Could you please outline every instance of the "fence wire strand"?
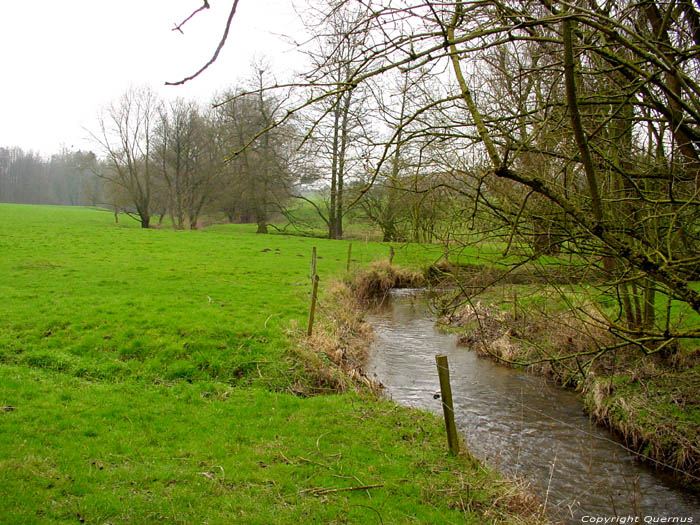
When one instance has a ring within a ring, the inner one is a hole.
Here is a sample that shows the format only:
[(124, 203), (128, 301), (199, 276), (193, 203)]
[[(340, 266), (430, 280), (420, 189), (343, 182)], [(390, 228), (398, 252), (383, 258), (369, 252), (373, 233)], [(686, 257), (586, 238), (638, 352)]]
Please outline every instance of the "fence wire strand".
[[(586, 435), (593, 438), (611, 443), (637, 457), (643, 458), (659, 465), (685, 475), (695, 480), (700, 481), (700, 477), (694, 475), (686, 471), (663, 462), (630, 448), (623, 444), (607, 437), (593, 433), (577, 427), (571, 424), (556, 418), (542, 411), (529, 406), (522, 402), (522, 397), (519, 403), (521, 407), (551, 420), (579, 433)], [(501, 394), (495, 393), (491, 394), (502, 400), (512, 401)], [(451, 408), (441, 399), (442, 406), (455, 413), (454, 409)], [(449, 373), (449, 368), (438, 365), (438, 368), (447, 370)]]

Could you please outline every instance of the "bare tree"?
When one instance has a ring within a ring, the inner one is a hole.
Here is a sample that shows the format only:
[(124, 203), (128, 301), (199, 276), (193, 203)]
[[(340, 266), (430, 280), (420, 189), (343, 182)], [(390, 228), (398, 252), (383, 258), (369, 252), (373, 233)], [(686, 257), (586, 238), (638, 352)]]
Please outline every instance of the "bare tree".
[(151, 220), (154, 184), (157, 176), (157, 168), (152, 159), (156, 122), (160, 103), (154, 92), (150, 88), (129, 89), (119, 100), (108, 106), (98, 118), (99, 131), (92, 135), (101, 148), (107, 160), (107, 170), (101, 174), (111, 185), (121, 188), (128, 197), (129, 201), (126, 212), (137, 216), (142, 228), (148, 228)]
[(278, 210), (289, 197), (295, 177), (290, 168), (292, 158), (295, 153), (293, 145), (297, 133), (289, 121), (284, 125), (276, 125), (277, 120), (286, 112), (286, 98), (275, 96), (266, 91), (265, 87), (269, 71), (268, 66), (257, 62), (251, 83), (255, 86), (252, 91), (235, 90), (225, 93), (216, 104), (223, 148), (229, 151), (226, 170), (230, 179), (229, 191), (236, 192), (237, 198), (226, 203), (229, 209), (237, 207), (244, 218), (251, 218), (258, 226), (257, 233), (267, 233), (271, 213)]
[(315, 90), (319, 86), (327, 92), (321, 103), (308, 112), (307, 117), (312, 131), (306, 139), (314, 142), (312, 148), (317, 158), (317, 171), (321, 180), (327, 180), (329, 193), (325, 211), (315, 202), (307, 200), (313, 205), (328, 227), (328, 238), (339, 239), (343, 237), (343, 218), (347, 211), (345, 185), (361, 162), (370, 132), (364, 125), (368, 107), (368, 98), (365, 87), (354, 84), (353, 79), (358, 72), (359, 61), (364, 52), (368, 35), (366, 19), (367, 8), (361, 5), (320, 0), (311, 5), (306, 27), (315, 35), (316, 48), (307, 51), (314, 68), (304, 76)]
[(224, 153), (219, 149), (214, 125), (210, 116), (203, 114), (195, 102), (177, 99), (169, 104), (160, 106), (157, 130), (157, 142), (154, 148), (154, 157), (160, 166), (159, 173), (163, 180), (167, 203), (173, 227), (181, 230), (187, 226), (194, 230), (197, 226), (198, 219), (203, 209), (212, 199), (222, 172)]

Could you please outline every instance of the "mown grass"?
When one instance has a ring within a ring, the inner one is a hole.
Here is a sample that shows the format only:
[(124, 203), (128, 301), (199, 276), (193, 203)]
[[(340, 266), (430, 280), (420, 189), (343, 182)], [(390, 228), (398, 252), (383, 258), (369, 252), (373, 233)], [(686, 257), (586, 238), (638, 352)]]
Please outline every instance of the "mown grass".
[[(111, 213), (89, 209), (0, 205), (0, 456), (0, 520), (4, 523), (60, 522), (117, 523), (183, 522), (188, 523), (437, 523), (532, 522), (521, 515), (524, 503), (518, 492), (466, 457), (452, 458), (444, 450), (442, 426), (436, 418), (360, 394), (331, 395), (302, 398), (289, 393), (303, 369), (295, 352), (294, 323), (303, 325), (307, 316), (310, 247), (317, 246), (322, 284), (345, 271), (348, 243), (287, 236), (256, 236), (248, 226), (214, 226), (203, 231), (142, 230), (126, 219), (115, 225)], [(396, 252), (395, 263), (415, 267), (440, 255), (428, 248), (409, 245)], [(387, 257), (388, 246), (377, 243), (354, 243), (353, 266)]]

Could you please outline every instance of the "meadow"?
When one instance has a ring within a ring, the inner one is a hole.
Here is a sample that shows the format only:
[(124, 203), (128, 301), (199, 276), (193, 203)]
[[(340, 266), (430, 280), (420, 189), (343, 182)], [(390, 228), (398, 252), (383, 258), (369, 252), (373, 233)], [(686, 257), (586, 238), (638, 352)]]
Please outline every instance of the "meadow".
[[(310, 253), (316, 245), (322, 286), (345, 273), (348, 242), (279, 235), (255, 235), (247, 225), (214, 225), (201, 231), (143, 230), (125, 216), (115, 225), (112, 214), (99, 209), (0, 205), (0, 520), (4, 523), (157, 523), (436, 523), (533, 522), (521, 514), (527, 497), (467, 456), (452, 457), (445, 451), (443, 424), (431, 415), (398, 407), (364, 392), (300, 397), (293, 389), (305, 368), (294, 348), (302, 338), (310, 292)], [(413, 268), (440, 258), (440, 250), (411, 245), (396, 245), (395, 263)], [(352, 248), (353, 267), (388, 256), (388, 244), (355, 241)]]

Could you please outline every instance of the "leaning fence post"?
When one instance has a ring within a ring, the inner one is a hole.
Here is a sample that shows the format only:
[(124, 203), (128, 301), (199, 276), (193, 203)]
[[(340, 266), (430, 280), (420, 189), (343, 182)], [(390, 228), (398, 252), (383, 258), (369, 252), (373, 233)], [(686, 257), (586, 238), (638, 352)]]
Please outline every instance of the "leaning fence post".
[(450, 452), (457, 455), (459, 451), (458, 435), (455, 423), (453, 403), (449, 375), (448, 360), (445, 354), (436, 355), (436, 360), (440, 384), (442, 405), (446, 428), (448, 444)]
[(311, 304), (309, 314), (307, 330), (307, 336), (312, 336), (312, 331), (314, 319), (317, 297), (318, 286), (319, 278), (316, 273), (313, 278), (313, 288), (312, 293)]
[(349, 274), (350, 269), (351, 257), (352, 243), (349, 243), (348, 247), (347, 264), (346, 272), (348, 272)]

